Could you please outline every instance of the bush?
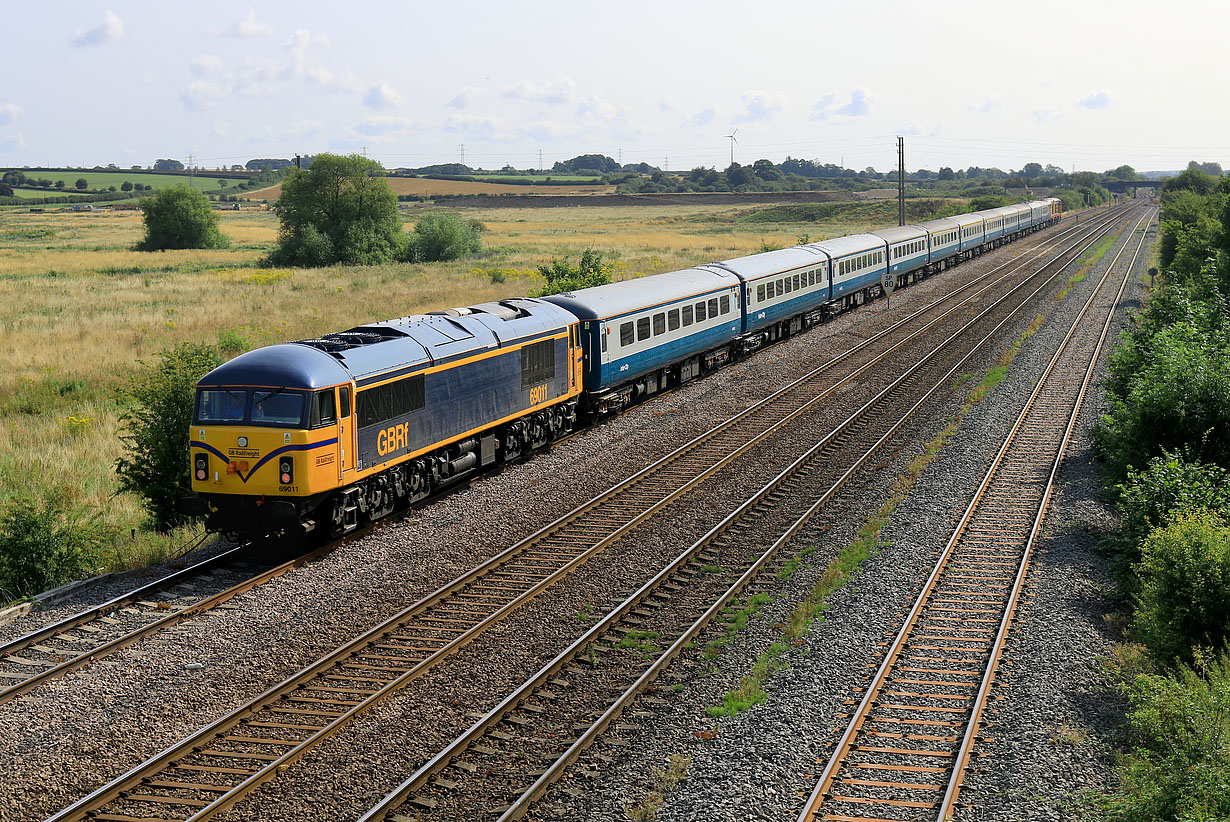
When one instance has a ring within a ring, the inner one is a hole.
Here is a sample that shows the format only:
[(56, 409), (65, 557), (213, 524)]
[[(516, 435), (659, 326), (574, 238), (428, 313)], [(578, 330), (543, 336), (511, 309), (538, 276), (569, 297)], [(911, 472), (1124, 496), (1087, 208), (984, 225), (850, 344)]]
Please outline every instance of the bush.
[(181, 185), (160, 190), (151, 198), (142, 200), (141, 205), (144, 217), (146, 235), (136, 246), (137, 251), (154, 251), (174, 249), (216, 249), (229, 247), (229, 241), (218, 229), (218, 218), (206, 196), (202, 193)]
[(1108, 818), (1122, 822), (1158, 822), (1162, 820), (1200, 820), (1210, 822), (1230, 820), (1230, 662), (1224, 656), (1212, 662), (1201, 675), (1185, 667), (1174, 677), (1139, 675), (1129, 688), (1129, 722), (1135, 745), (1131, 753), (1124, 757), (1117, 768), (1121, 786), (1104, 801)]
[(1199, 508), (1209, 510), (1230, 522), (1230, 473), (1218, 466), (1189, 463), (1172, 453), (1164, 453), (1159, 457), (1154, 457), (1143, 470), (1130, 472), (1124, 483), (1116, 487), (1118, 494), (1118, 507), (1122, 515), (1123, 537), (1133, 545), (1139, 545), (1151, 531), (1164, 523), (1172, 513)]
[(567, 292), (611, 283), (610, 274), (614, 265), (605, 261), (602, 252), (587, 248), (583, 253), (579, 263), (575, 265), (571, 264), (567, 256), (561, 260), (553, 258), (551, 266), (539, 266), (538, 270), (546, 281), (544, 287), (531, 295), (538, 297)]
[(154, 528), (162, 532), (172, 527), (181, 519), (175, 510), (175, 501), (190, 494), (188, 433), (191, 422), (196, 383), (206, 373), (221, 364), (222, 359), (213, 346), (182, 343), (172, 349), (163, 351), (158, 362), (141, 366), (125, 394), (130, 407), (121, 416), (122, 432), (120, 436), (125, 456), (121, 456), (116, 463), (120, 489), (143, 497)]
[(66, 516), (62, 502), (58, 497), (39, 503), (18, 497), (0, 521), (0, 603), (36, 594), (69, 581), (87, 576), (95, 572), (98, 560), (99, 528)]
[(1230, 527), (1217, 515), (1202, 509), (1177, 514), (1165, 525), (1153, 531), (1141, 546), (1141, 560), (1136, 569), (1141, 584), (1133, 626), (1135, 631), (1154, 657), (1164, 662), (1178, 661), (1190, 663), (1195, 659), (1195, 649), (1221, 650), (1230, 638)]
[(410, 238), (407, 259), (414, 262), (450, 261), (481, 251), (481, 234), (485, 229), (481, 222), (465, 219), (454, 213), (442, 212), (424, 215), (415, 226)]

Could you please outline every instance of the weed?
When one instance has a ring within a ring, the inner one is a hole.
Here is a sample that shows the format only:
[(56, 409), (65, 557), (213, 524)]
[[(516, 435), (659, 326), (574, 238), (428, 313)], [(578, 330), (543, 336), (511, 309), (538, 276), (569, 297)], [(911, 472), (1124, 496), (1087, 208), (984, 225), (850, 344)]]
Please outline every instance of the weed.
[(629, 822), (654, 822), (665, 803), (666, 797), (673, 788), (686, 777), (690, 762), (690, 757), (683, 754), (673, 754), (667, 758), (666, 767), (654, 771), (654, 786), (639, 805), (625, 807), (625, 815)]

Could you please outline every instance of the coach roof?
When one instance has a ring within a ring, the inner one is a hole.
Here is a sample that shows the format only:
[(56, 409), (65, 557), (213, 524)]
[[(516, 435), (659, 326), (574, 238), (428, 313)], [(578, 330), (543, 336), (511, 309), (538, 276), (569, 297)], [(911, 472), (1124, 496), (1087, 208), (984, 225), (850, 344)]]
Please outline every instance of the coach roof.
[(649, 278), (628, 280), (590, 288), (543, 297), (545, 301), (561, 307), (583, 320), (603, 319), (619, 316), (669, 302), (684, 299), (739, 285), (740, 280), (735, 274), (713, 267), (706, 266), (665, 273)]

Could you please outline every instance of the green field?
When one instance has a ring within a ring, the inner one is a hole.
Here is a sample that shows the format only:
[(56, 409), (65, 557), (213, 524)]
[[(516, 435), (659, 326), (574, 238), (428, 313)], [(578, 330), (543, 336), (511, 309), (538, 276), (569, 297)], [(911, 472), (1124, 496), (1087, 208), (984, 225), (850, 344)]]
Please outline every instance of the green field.
[[(151, 186), (157, 189), (188, 183), (190, 177), (186, 174), (156, 174), (134, 171), (45, 171), (21, 169), (0, 169), (0, 174), (10, 170), (22, 171), (29, 177), (36, 179), (49, 179), (53, 181), (63, 180), (66, 186), (62, 191), (54, 188), (14, 190), (17, 196), (53, 196), (57, 194), (90, 193), (99, 189), (106, 189), (113, 185), (119, 190), (125, 181)], [(205, 172), (196, 174), (194, 187), (207, 191), (221, 191), (216, 179)], [(78, 191), (75, 186), (76, 181), (83, 178), (88, 182), (88, 188), (84, 191)], [(233, 188), (243, 180), (227, 177), (227, 189)]]
[(547, 174), (525, 175), (490, 174), (477, 174), (467, 175), (481, 182), (499, 182), (504, 183), (508, 182), (525, 181), (542, 182), (546, 180), (559, 181), (593, 183), (599, 183), (602, 178), (586, 175), (558, 174)]

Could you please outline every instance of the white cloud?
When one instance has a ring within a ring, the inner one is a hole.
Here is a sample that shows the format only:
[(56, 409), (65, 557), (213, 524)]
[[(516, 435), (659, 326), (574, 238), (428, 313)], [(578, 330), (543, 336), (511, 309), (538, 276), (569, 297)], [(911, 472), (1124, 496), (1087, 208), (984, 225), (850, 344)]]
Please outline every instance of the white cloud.
[(192, 111), (208, 110), (215, 107), (226, 94), (226, 90), (221, 86), (215, 83), (203, 81), (194, 81), (179, 96), (181, 102), (187, 110)]
[(27, 144), (21, 132), (16, 132), (5, 135), (0, 135), (0, 153), (15, 151), (26, 148)]
[(222, 138), (229, 136), (230, 132), (229, 124), (225, 121), (220, 119), (213, 124), (212, 131), (215, 136)]
[(849, 118), (866, 116), (871, 112), (874, 94), (863, 87), (857, 87), (851, 91), (848, 102), (842, 103), (837, 94), (832, 92), (825, 95), (814, 106), (810, 117), (814, 120), (825, 120), (831, 117), (844, 117)]
[(4, 125), (21, 116), (24, 112), (22, 108), (13, 103), (0, 103), (0, 125)]
[(77, 29), (71, 41), (72, 45), (76, 47), (84, 47), (101, 44), (117, 40), (123, 35), (124, 27), (123, 20), (109, 10), (105, 15), (102, 23), (85, 30)]
[(375, 115), (363, 119), (354, 129), (365, 136), (381, 136), (406, 132), (415, 128), (415, 123), (408, 118), (388, 115)]
[(575, 92), (575, 83), (569, 78), (564, 77), (560, 80), (539, 84), (523, 81), (502, 95), (507, 98), (537, 102), (549, 105), (562, 105), (570, 102)]
[(1086, 97), (1079, 101), (1078, 105), (1086, 109), (1095, 110), (1107, 107), (1110, 103), (1110, 99), (1104, 91), (1099, 91)]
[(288, 123), (283, 126), (282, 133), (284, 137), (294, 139), (300, 139), (312, 136), (318, 133), (322, 127), (322, 123), (317, 120), (302, 120)]
[(254, 9), (250, 9), (248, 15), (242, 20), (234, 24), (223, 32), (223, 36), (243, 38), (257, 37), (272, 34), (272, 27), (257, 20)]
[(217, 57), (213, 55), (204, 55), (191, 61), (190, 67), (193, 74), (198, 77), (205, 77), (221, 73), (223, 66), (222, 61)]
[(745, 107), (745, 111), (734, 118), (736, 123), (765, 121), (769, 119), (782, 109), (786, 100), (785, 95), (778, 93), (756, 92), (750, 92), (742, 94), (742, 101)]
[(487, 90), (479, 87), (468, 86), (465, 87), (445, 105), (450, 108), (463, 109), (467, 108), (472, 105), (480, 98), (486, 96)]
[(693, 113), (688, 121), (689, 125), (695, 127), (701, 127), (710, 125), (715, 120), (716, 114), (716, 110), (712, 107), (707, 107)]
[(501, 119), (493, 116), (457, 115), (452, 115), (444, 123), (443, 130), (448, 133), (464, 135), (472, 139), (485, 139), (503, 141), (512, 138)]
[(999, 106), (1000, 100), (997, 96), (993, 95), (983, 100), (970, 104), (967, 110), (971, 113), (984, 115), (990, 114)]
[(384, 80), (371, 86), (363, 98), (363, 103), (370, 108), (379, 109), (397, 108), (405, 102), (403, 95), (395, 88)]
[(1054, 122), (1060, 119), (1060, 115), (1051, 109), (1047, 108), (1043, 108), (1031, 112), (1031, 116), (1038, 124), (1044, 124)]

